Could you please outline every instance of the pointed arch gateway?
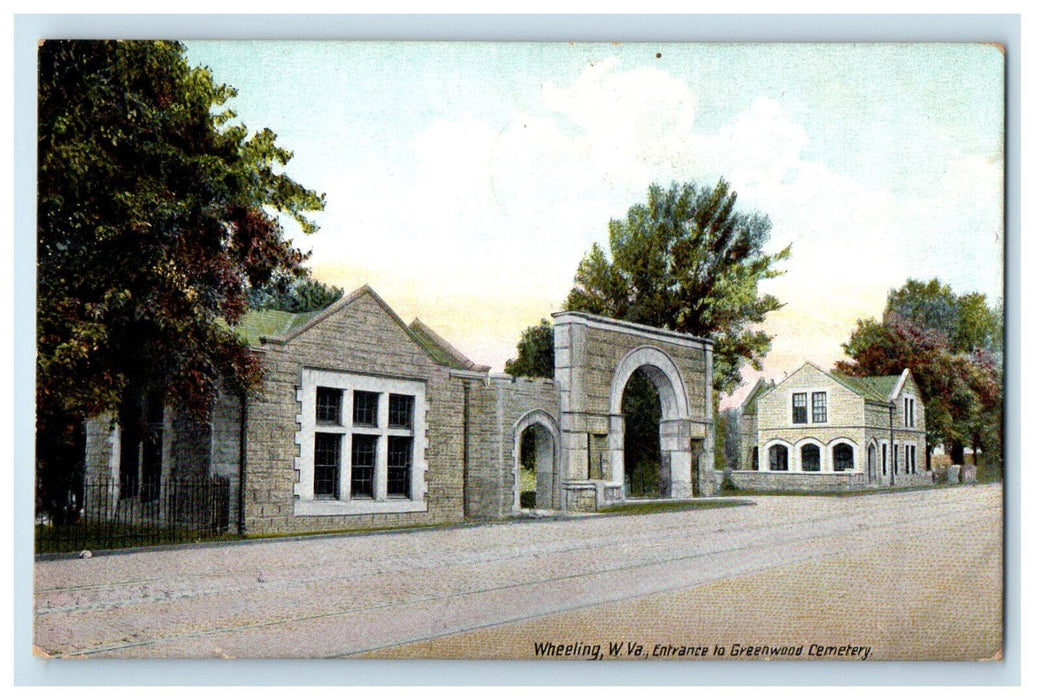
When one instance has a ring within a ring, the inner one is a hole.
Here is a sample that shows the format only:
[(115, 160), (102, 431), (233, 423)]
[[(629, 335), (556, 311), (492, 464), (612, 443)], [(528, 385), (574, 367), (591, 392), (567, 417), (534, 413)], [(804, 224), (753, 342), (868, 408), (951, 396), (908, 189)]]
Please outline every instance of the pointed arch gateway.
[[(533, 410), (521, 417), (514, 426), (514, 497), (513, 510), (518, 511), (524, 508), (532, 508), (543, 510), (555, 508), (559, 504), (558, 487), (559, 429), (556, 421), (547, 411)], [(532, 502), (526, 501), (530, 493)]]

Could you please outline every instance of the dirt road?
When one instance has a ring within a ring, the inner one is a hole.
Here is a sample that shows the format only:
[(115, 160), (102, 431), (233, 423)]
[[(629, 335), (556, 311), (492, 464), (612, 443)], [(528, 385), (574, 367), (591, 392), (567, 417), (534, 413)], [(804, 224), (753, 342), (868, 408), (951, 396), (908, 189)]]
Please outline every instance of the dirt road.
[[(36, 563), (34, 644), (46, 655), (99, 657), (340, 657), (353, 655), (496, 658), (586, 658), (597, 644), (601, 658), (696, 658), (703, 647), (714, 658), (759, 658), (797, 653), (802, 658), (990, 658), (1001, 651), (1002, 571), (1001, 487), (979, 486), (850, 497), (761, 497), (751, 506), (633, 516), (514, 522), (460, 528), (299, 540), (257, 541), (240, 545), (159, 551)], [(612, 642), (638, 643), (642, 653), (609, 654)], [(651, 655), (656, 644), (666, 648), (661, 657)]]

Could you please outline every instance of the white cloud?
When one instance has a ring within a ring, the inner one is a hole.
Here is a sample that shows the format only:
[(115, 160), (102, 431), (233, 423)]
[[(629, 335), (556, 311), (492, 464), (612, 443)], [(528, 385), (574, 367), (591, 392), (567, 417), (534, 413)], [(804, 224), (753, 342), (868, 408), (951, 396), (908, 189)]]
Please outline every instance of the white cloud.
[(793, 122), (775, 100), (760, 97), (732, 123), (724, 126), (717, 134), (697, 138), (701, 170), (715, 170), (726, 176), (736, 188), (747, 189), (781, 188), (790, 185), (801, 164), (801, 154), (807, 143), (807, 134), (803, 127)]
[[(1001, 283), (1001, 265), (969, 259), (954, 266), (936, 250), (938, 240), (988, 255), (1002, 227), (1002, 163), (977, 156), (953, 154), (948, 164), (930, 166), (944, 175), (918, 185), (914, 196), (882, 169), (871, 182), (840, 174), (808, 156), (811, 136), (780, 101), (762, 96), (712, 134), (698, 131), (697, 96), (688, 84), (656, 69), (625, 70), (618, 60), (610, 58), (588, 65), (571, 85), (543, 84), (541, 105), (530, 105), (497, 124), (472, 116), (436, 120), (402, 148), (414, 157), (385, 169), (369, 165), (339, 174), (338, 190), (359, 193), (352, 211), (327, 211), (363, 229), (337, 257), (355, 262), (339, 283), (350, 285), (363, 270), (391, 269), (378, 277), (389, 287), (402, 290), (397, 301), (418, 311), (480, 360), (498, 367), (512, 352), (519, 332), (562, 302), (578, 262), (592, 241), (606, 238), (607, 222), (643, 198), (649, 183), (695, 179), (710, 186), (719, 176), (728, 179), (739, 195), (739, 206), (768, 214), (774, 225), (769, 250), (794, 243), (787, 274), (763, 285), (788, 305), (768, 321), (767, 329), (777, 337), (765, 371), (773, 377), (807, 359), (831, 366), (856, 319), (880, 313), (888, 289), (911, 277), (939, 277), (990, 293)], [(447, 326), (461, 318), (456, 331)]]
[(574, 85), (561, 88), (550, 82), (543, 86), (543, 98), (546, 108), (565, 116), (579, 131), (575, 144), (593, 174), (609, 183), (632, 187), (645, 187), (651, 180), (681, 172), (692, 157), (692, 131), (698, 100), (689, 85), (663, 71), (654, 69), (618, 70), (619, 59), (608, 58), (587, 65)]

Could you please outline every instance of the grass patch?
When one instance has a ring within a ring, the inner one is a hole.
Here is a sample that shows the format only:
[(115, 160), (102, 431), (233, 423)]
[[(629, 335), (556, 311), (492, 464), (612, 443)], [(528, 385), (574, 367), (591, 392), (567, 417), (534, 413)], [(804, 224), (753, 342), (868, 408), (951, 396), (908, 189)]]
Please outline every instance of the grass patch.
[(738, 489), (736, 488), (725, 491), (721, 490), (720, 497), (724, 498), (741, 497), (782, 496), (833, 496), (839, 493), (835, 491), (798, 491), (776, 490), (754, 490)]
[(1003, 469), (995, 465), (982, 464), (977, 466), (976, 475), (977, 482), (982, 484), (999, 483), (1003, 482)]
[(475, 524), (483, 524), (488, 521), (464, 521), (457, 522), (410, 525), (392, 525), (372, 527), (362, 527), (331, 530), (320, 530), (296, 532), (267, 533), (249, 534), (238, 538), (244, 540), (268, 540), (353, 535), (397, 531), (406, 531), (432, 529), (444, 529)]
[(737, 500), (730, 501), (715, 500), (701, 501), (672, 501), (630, 502), (610, 506), (597, 511), (601, 514), (620, 515), (638, 515), (689, 510), (722, 508), (749, 505), (751, 503)]
[(107, 522), (86, 522), (70, 525), (36, 525), (34, 532), (34, 554), (59, 554), (80, 552), (86, 550), (90, 552), (191, 543), (242, 540), (242, 536), (227, 533), (208, 535), (191, 530), (176, 528), (163, 528)]

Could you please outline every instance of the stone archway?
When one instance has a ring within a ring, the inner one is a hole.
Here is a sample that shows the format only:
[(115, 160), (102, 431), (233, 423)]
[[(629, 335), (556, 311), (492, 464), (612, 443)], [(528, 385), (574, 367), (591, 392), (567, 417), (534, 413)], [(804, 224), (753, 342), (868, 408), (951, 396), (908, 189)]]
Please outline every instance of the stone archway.
[(555, 381), (560, 391), (560, 421), (561, 455), (559, 462), (561, 508), (568, 510), (593, 510), (623, 499), (625, 478), (623, 393), (631, 376), (639, 370), (649, 379), (659, 396), (662, 415), (659, 426), (661, 472), (667, 498), (689, 498), (693, 495), (692, 464), (697, 465), (698, 493), (709, 496), (719, 489), (719, 475), (713, 469), (712, 390), (713, 362), (712, 342), (683, 333), (577, 312), (554, 313)]
[(661, 459), (659, 477), (663, 497), (676, 498), (691, 498), (692, 492), (691, 468), (692, 464), (689, 403), (683, 379), (674, 361), (661, 348), (642, 346), (632, 350), (617, 364), (609, 391), (609, 432), (608, 436), (610, 471), (605, 477), (614, 485), (623, 485), (625, 477), (624, 433), (625, 429), (622, 405), (625, 388), (633, 374), (640, 371), (651, 381), (659, 397), (662, 411), (659, 427), (660, 453)]
[[(557, 476), (559, 431), (555, 419), (544, 411), (536, 410), (528, 413), (518, 420), (514, 427), (514, 510), (518, 511), (525, 507), (545, 510), (557, 507), (559, 502)], [(526, 434), (530, 437), (534, 453), (535, 487), (535, 499), (532, 505), (522, 504), (522, 486), (523, 478), (522, 449)]]

